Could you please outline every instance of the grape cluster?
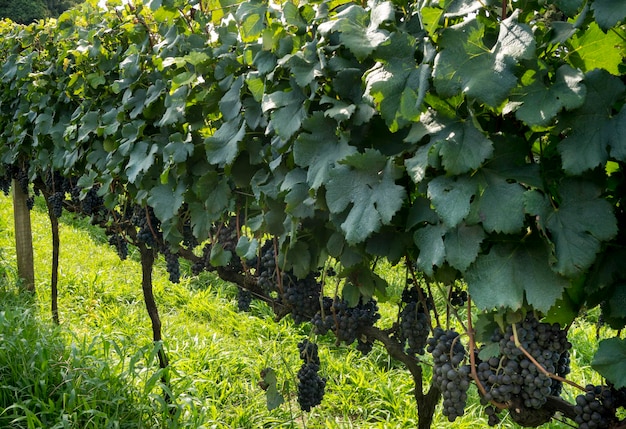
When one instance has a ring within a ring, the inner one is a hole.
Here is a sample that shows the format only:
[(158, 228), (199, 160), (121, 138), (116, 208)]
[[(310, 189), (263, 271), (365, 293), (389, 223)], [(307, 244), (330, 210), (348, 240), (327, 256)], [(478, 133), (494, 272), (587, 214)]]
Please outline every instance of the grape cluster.
[[(513, 335), (513, 325), (506, 328), (504, 333), (497, 329), (491, 340), (499, 344), (499, 354), (484, 361), (478, 359), (477, 376), (487, 393), (482, 402), (495, 401), (501, 403), (509, 403), (515, 400), (528, 409), (540, 409), (545, 403), (548, 396), (556, 394), (562, 389), (561, 382), (552, 379), (538, 368), (536, 364), (523, 353), (521, 349), (516, 346)], [(563, 377), (569, 373), (569, 350), (571, 346), (564, 331), (556, 324), (540, 323), (533, 315), (528, 315), (522, 322), (516, 325), (517, 338), (521, 345), (544, 370)]]
[(8, 174), (2, 174), (4, 175), (0, 175), (0, 191), (2, 191), (6, 197), (9, 195), (11, 183), (11, 179)]
[(311, 408), (320, 404), (324, 395), (326, 383), (326, 379), (319, 376), (320, 362), (318, 354), (318, 348), (317, 344), (311, 342), (306, 339), (298, 344), (300, 356), (303, 362), (297, 374), (298, 381), (297, 392), (297, 399), (300, 406), (301, 410), (308, 412)]
[(191, 270), (194, 275), (198, 275), (208, 267), (210, 266), (210, 262), (211, 246), (210, 244), (205, 244), (202, 250), (202, 254), (197, 261), (194, 262), (191, 267)]
[(253, 296), (249, 290), (242, 288), (238, 288), (237, 305), (239, 311), (245, 311), (245, 312), (249, 311)]
[(236, 254), (236, 248), (238, 241), (238, 233), (236, 227), (236, 218), (232, 217), (228, 223), (223, 223), (217, 228), (216, 235), (216, 241), (221, 245), (224, 250), (231, 253), (231, 258), (226, 268), (235, 272), (240, 272), (244, 269), (240, 259)]
[(194, 236), (192, 227), (190, 221), (186, 221), (183, 225), (182, 230), (183, 240), (182, 242), (184, 247), (190, 248), (194, 248), (199, 245), (197, 238)]
[(121, 260), (126, 260), (128, 255), (128, 247), (127, 242), (122, 235), (118, 233), (113, 233), (115, 234), (110, 235), (107, 242), (115, 248), (118, 255)]
[(499, 415), (498, 410), (493, 406), (489, 406), (485, 407), (485, 412), (488, 418), (488, 425), (492, 427), (497, 425), (500, 423), (501, 419)]
[(362, 299), (355, 307), (350, 307), (345, 300), (333, 299), (324, 296), (321, 310), (316, 314), (312, 320), (315, 332), (322, 335), (326, 333), (330, 330), (334, 332), (338, 343), (343, 342), (347, 345), (349, 345), (359, 338), (359, 329), (370, 326), (373, 326), (380, 317), (376, 301), (371, 299), (364, 303)]
[(173, 283), (180, 283), (180, 268), (179, 255), (176, 253), (172, 253), (168, 246), (164, 246), (162, 250), (165, 259), (166, 265), (166, 269), (169, 275), (169, 280)]
[(468, 299), (468, 296), (467, 291), (457, 288), (453, 288), (450, 293), (450, 304), (455, 307), (460, 307), (466, 304)]
[(85, 215), (90, 216), (98, 213), (103, 207), (104, 201), (103, 197), (99, 196), (97, 187), (92, 187), (86, 192), (84, 197), (81, 203), (81, 210)]
[(260, 257), (257, 266), (257, 278), (258, 284), (268, 295), (273, 291), (277, 291), (276, 282), (276, 263), (274, 249), (271, 241), (267, 241), (262, 247)]
[(295, 322), (299, 324), (309, 321), (318, 311), (320, 306), (319, 299), (321, 292), (321, 285), (316, 278), (315, 273), (311, 273), (302, 279), (298, 279), (290, 272), (283, 273), (283, 287), (282, 300), (289, 310)]
[(49, 205), (50, 205), (51, 213), (55, 218), (60, 218), (62, 214), (63, 204), (65, 200), (65, 193), (61, 191), (57, 191), (52, 193), (48, 198)]
[(626, 404), (626, 392), (624, 389), (616, 390), (611, 386), (595, 386), (590, 384), (585, 387), (586, 393), (576, 396), (576, 403), (574, 410), (576, 415), (574, 420), (578, 424), (580, 429), (603, 429), (611, 427), (617, 422), (616, 412), (617, 408), (622, 407)]
[(135, 209), (131, 220), (138, 229), (137, 234), (137, 238), (138, 242), (143, 243), (151, 247), (156, 246), (158, 230), (160, 224), (154, 213), (153, 209), (149, 206), (147, 210), (142, 207), (137, 206)]
[(25, 166), (24, 168), (16, 169), (14, 172), (13, 178), (16, 180), (24, 194), (29, 194), (29, 186), (30, 180), (27, 172), (28, 168)]
[(443, 403), (443, 408), (442, 412), (450, 422), (463, 415), (467, 399), (467, 392), (470, 382), (470, 365), (461, 365), (465, 357), (465, 350), (458, 333), (452, 330), (446, 330), (438, 327), (433, 330), (433, 336), (427, 339), (427, 351), (433, 355), (433, 383), (442, 391)]
[(413, 355), (417, 354), (423, 355), (427, 343), (427, 339), (430, 332), (429, 318), (425, 311), (424, 306), (419, 300), (419, 294), (415, 288), (403, 290), (402, 301), (405, 305), (400, 312), (397, 336), (399, 341), (404, 345), (407, 353)]

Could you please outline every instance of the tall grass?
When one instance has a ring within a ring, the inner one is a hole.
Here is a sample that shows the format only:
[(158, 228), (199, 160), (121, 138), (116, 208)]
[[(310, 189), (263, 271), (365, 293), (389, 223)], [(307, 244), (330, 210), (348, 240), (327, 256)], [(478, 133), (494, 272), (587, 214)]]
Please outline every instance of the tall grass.
[[(295, 398), (295, 375), (300, 364), (296, 343), (312, 334), (310, 325), (295, 326), (288, 317), (276, 322), (272, 310), (262, 303), (254, 303), (249, 314), (236, 311), (236, 288), (207, 273), (175, 285), (168, 282), (162, 261), (158, 262), (153, 284), (163, 323), (164, 344), (152, 344), (149, 319), (141, 295), (140, 268), (132, 252), (128, 261), (120, 261), (100, 231), (66, 213), (62, 216), (59, 288), (60, 327), (52, 325), (49, 307), (49, 275), (51, 256), (48, 219), (40, 200), (32, 212), (36, 268), (36, 295), (31, 297), (17, 293), (10, 198), (0, 196), (0, 427), (5, 428), (252, 428), (409, 428), (418, 425), (410, 375), (378, 345), (365, 357), (351, 347), (336, 347), (331, 336), (318, 337), (323, 376), (328, 378), (325, 400), (308, 414), (299, 411)], [(467, 415), (451, 424), (439, 415), (434, 428), (474, 428), (487, 426), (475, 390), (471, 390)], [(278, 387), (287, 402), (269, 412), (264, 391), (258, 385), (262, 369), (272, 367), (278, 375)], [(591, 377), (585, 368), (593, 351), (592, 329), (582, 326), (575, 331), (575, 339), (591, 346), (583, 347), (576, 372), (586, 379)], [(169, 386), (162, 385), (156, 354), (162, 346), (170, 358)], [(385, 326), (395, 318), (394, 303), (380, 305)], [(511, 428), (516, 426), (505, 420), (500, 427)], [(558, 421), (543, 427), (564, 427)], [(424, 372), (429, 378), (430, 370), (427, 364)], [(167, 402), (165, 392), (174, 400)]]

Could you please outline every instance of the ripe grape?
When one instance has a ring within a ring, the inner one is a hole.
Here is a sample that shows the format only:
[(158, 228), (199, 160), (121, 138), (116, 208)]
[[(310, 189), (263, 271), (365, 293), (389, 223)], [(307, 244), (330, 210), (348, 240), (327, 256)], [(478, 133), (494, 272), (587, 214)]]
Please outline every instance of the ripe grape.
[(55, 218), (60, 218), (62, 214), (63, 204), (65, 197), (65, 192), (54, 192), (48, 197), (48, 201), (50, 205), (51, 209), (51, 213)]
[(458, 333), (452, 330), (445, 330), (438, 327), (433, 330), (433, 336), (427, 339), (427, 349), (433, 358), (433, 376), (432, 381), (442, 393), (443, 401), (443, 408), (442, 413), (452, 422), (464, 414), (470, 379), (470, 365), (461, 365), (465, 357), (465, 350)]
[(109, 244), (115, 247), (117, 253), (121, 260), (127, 259), (128, 253), (127, 241), (124, 238), (124, 237), (117, 233), (116, 233), (109, 236), (108, 240)]
[(169, 275), (169, 280), (173, 283), (180, 283), (180, 266), (179, 257), (177, 253), (173, 253), (166, 245), (162, 250), (166, 263), (166, 269)]

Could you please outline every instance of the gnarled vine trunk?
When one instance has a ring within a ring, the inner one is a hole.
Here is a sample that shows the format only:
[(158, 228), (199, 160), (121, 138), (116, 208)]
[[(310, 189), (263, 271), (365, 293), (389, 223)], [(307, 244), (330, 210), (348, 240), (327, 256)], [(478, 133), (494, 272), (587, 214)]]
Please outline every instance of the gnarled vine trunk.
[[(141, 257), (142, 275), (142, 290), (147, 311), (151, 321), (153, 336), (153, 342), (156, 344), (162, 341), (161, 323), (159, 314), (153, 292), (152, 277), (152, 273), (155, 257), (154, 250), (142, 243), (138, 245)], [(167, 368), (169, 364), (167, 356), (163, 348), (159, 347), (158, 353), (159, 365), (161, 369)], [(170, 384), (166, 373), (163, 374), (162, 382), (166, 385)], [(165, 391), (165, 401), (170, 403), (171, 399)]]

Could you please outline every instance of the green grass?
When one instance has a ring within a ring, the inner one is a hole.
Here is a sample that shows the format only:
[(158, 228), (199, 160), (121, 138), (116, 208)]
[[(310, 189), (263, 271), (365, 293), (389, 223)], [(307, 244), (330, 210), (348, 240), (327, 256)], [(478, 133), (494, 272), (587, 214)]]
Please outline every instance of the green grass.
[[(309, 325), (295, 326), (288, 317), (275, 323), (272, 311), (265, 304), (254, 302), (250, 313), (236, 312), (236, 288), (207, 273), (176, 285), (169, 282), (161, 260), (154, 275), (154, 289), (163, 324), (163, 347), (169, 358), (170, 395), (175, 399), (171, 405), (163, 401), (162, 373), (155, 358), (158, 346), (151, 342), (151, 329), (141, 292), (141, 273), (136, 254), (122, 262), (107, 244), (104, 235), (83, 220), (74, 220), (66, 212), (61, 219), (59, 302), (61, 326), (53, 326), (49, 309), (51, 250), (48, 220), (40, 200), (32, 213), (37, 293), (31, 298), (17, 293), (10, 198), (0, 198), (0, 413), (0, 427), (25, 428), (324, 428), (410, 428), (418, 424), (410, 374), (378, 345), (366, 358), (350, 347), (336, 347), (331, 336), (318, 338), (323, 375), (328, 378), (326, 395), (322, 404), (306, 414), (299, 411), (295, 397), (295, 374), (298, 369), (297, 343), (312, 332)], [(592, 381), (588, 366), (595, 347), (594, 329), (583, 325), (572, 330), (576, 348), (574, 375), (585, 382)], [(261, 369), (272, 367), (278, 375), (278, 387), (289, 399), (278, 408), (267, 411), (265, 392), (258, 387)], [(488, 426), (472, 387), (467, 415), (451, 424), (439, 414), (434, 428), (471, 428)], [(383, 323), (387, 324), (396, 316), (393, 303), (382, 305)], [(558, 421), (542, 427), (557, 428), (564, 426)], [(500, 427), (511, 428), (516, 426), (506, 420)]]

